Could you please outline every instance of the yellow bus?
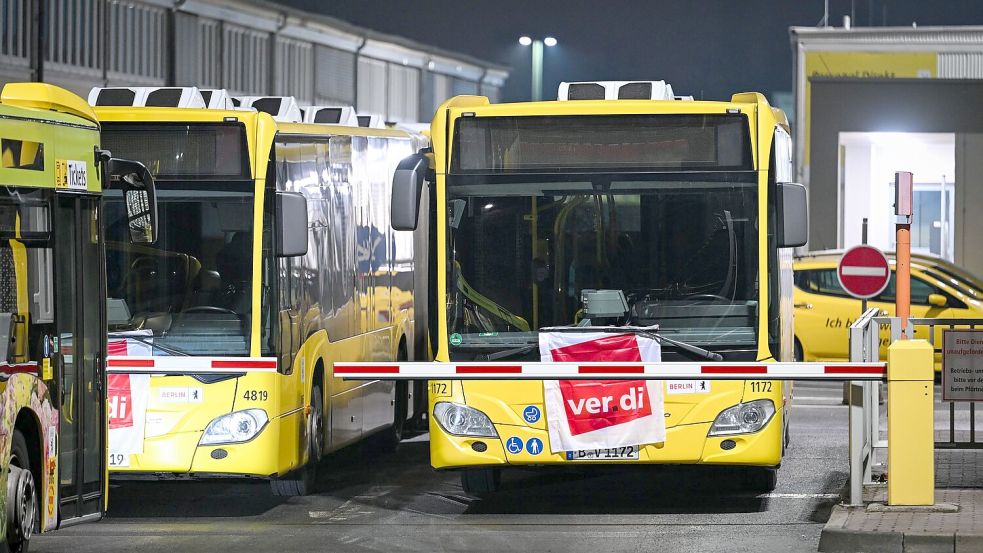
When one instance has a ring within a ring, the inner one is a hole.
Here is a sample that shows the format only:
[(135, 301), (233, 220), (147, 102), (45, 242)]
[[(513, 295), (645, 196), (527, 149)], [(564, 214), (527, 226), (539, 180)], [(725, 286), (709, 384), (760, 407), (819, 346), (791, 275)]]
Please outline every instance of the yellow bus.
[[(495, 104), (480, 96), (453, 97), (438, 108), (431, 127), (432, 151), (403, 160), (395, 180), (392, 217), (397, 229), (414, 229), (418, 205), (431, 205), (432, 335), (437, 362), (492, 361), (517, 363), (545, 360), (544, 335), (587, 330), (654, 336), (661, 345), (661, 361), (719, 360), (758, 363), (792, 359), (792, 247), (805, 244), (805, 188), (791, 182), (791, 145), (786, 117), (757, 93), (735, 94), (730, 101), (690, 101), (675, 98), (663, 81), (623, 83), (571, 83), (562, 85), (560, 101)], [(503, 467), (595, 462), (740, 465), (748, 487), (772, 490), (786, 444), (791, 388), (778, 381), (697, 380), (675, 387), (663, 382), (665, 441), (570, 452), (551, 442), (550, 400), (543, 399), (548, 380), (500, 380), (433, 380), (429, 381), (431, 462), (436, 469), (460, 469), (464, 490), (477, 495), (495, 490)]]
[(121, 196), (126, 195), (130, 210), (125, 241), (153, 241), (153, 183), (141, 165), (113, 159), (100, 148), (100, 127), (92, 110), (82, 99), (58, 87), (37, 83), (10, 83), (0, 93), (0, 337), (0, 511), (0, 551), (27, 551), (32, 534), (103, 517), (107, 499), (105, 369), (106, 324), (104, 271), (103, 194), (111, 173)]
[[(236, 476), (268, 478), (276, 495), (303, 495), (311, 491), (321, 455), (371, 436), (394, 445), (413, 410), (413, 389), (389, 382), (350, 383), (331, 376), (334, 360), (390, 361), (414, 359), (426, 353), (415, 319), (413, 288), (423, 286), (414, 272), (414, 233), (392, 231), (388, 213), (392, 175), (398, 161), (418, 148), (417, 136), (395, 130), (291, 122), (270, 116), (286, 109), (299, 113), (292, 98), (250, 98), (265, 111), (162, 107), (198, 94), (197, 88), (143, 89), (111, 88), (94, 90), (90, 99), (102, 124), (106, 147), (145, 163), (157, 182), (160, 239), (153, 245), (130, 245), (121, 238), (125, 221), (118, 195), (107, 195), (109, 327), (109, 370), (119, 381), (109, 396), (129, 403), (134, 418), (110, 429), (110, 470), (114, 477), (149, 478)], [(145, 105), (130, 105), (143, 96)]]

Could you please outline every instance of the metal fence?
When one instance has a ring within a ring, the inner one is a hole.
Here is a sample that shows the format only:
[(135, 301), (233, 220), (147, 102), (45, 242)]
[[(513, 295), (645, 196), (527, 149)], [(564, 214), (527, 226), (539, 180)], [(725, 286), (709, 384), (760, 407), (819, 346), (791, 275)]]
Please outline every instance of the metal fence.
[[(881, 382), (849, 382), (849, 450), (850, 472), (850, 504), (859, 505), (863, 503), (863, 486), (872, 482), (872, 471), (876, 458), (876, 452), (887, 447), (887, 442), (880, 437), (879, 409), (880, 390)], [(849, 332), (851, 362), (871, 362), (880, 361), (880, 325), (878, 321), (879, 309), (871, 308), (851, 325)]]
[[(863, 485), (872, 483), (872, 468), (887, 447), (887, 441), (880, 430), (880, 383), (874, 382), (851, 383), (849, 396), (851, 504), (862, 504)], [(881, 317), (879, 308), (871, 308), (852, 324), (850, 331), (850, 362), (876, 362), (884, 360), (887, 345), (901, 338), (900, 318), (895, 317)], [(945, 408), (948, 412), (947, 427), (935, 426), (935, 449), (983, 449), (983, 442), (976, 434), (976, 402), (943, 402), (948, 404)], [(908, 318), (914, 338), (925, 339), (931, 344), (935, 352), (935, 363), (941, 363), (942, 333), (943, 329), (974, 329), (983, 325), (983, 319), (929, 318)], [(963, 431), (958, 428), (961, 423), (969, 427)]]
[[(948, 401), (947, 428), (936, 428), (935, 449), (983, 449), (983, 441), (977, 436), (976, 427), (977, 402), (960, 402)], [(937, 363), (941, 363), (941, 355), (943, 343), (942, 338), (944, 329), (975, 329), (983, 325), (983, 319), (910, 318), (909, 322), (915, 329), (915, 337), (927, 339), (934, 349)], [(892, 341), (899, 339), (901, 335), (900, 321), (893, 317), (890, 321)], [(957, 423), (968, 422), (968, 430), (957, 430)]]

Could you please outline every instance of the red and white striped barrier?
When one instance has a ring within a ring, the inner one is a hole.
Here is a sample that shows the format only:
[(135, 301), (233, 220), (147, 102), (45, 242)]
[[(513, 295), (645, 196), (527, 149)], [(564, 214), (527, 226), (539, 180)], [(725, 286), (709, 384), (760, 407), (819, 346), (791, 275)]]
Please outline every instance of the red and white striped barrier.
[(739, 380), (754, 379), (787, 380), (880, 381), (886, 378), (886, 363), (830, 363), (810, 362), (788, 363), (748, 363), (726, 362), (702, 363), (690, 362), (638, 363), (606, 363), (594, 362), (572, 363), (493, 363), (472, 362), (450, 363), (430, 362), (386, 363), (334, 363), (334, 376), (350, 380), (405, 379), (518, 379), (530, 380), (551, 379), (632, 379), (681, 380), (696, 379)]
[(192, 374), (214, 373), (227, 374), (253, 372), (277, 372), (277, 358), (222, 357), (173, 356), (109, 356), (106, 369), (110, 373)]

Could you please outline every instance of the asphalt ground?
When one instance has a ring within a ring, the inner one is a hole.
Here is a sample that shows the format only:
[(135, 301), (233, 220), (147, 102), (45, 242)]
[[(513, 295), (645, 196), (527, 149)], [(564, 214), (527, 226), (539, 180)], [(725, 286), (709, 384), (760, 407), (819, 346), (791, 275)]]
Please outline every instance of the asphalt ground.
[(822, 528), (848, 481), (847, 408), (841, 405), (841, 383), (796, 383), (791, 423), (791, 445), (779, 474), (778, 487), (772, 494), (757, 495), (741, 490), (738, 475), (732, 470), (673, 466), (583, 467), (567, 470), (514, 470), (504, 473), (502, 490), (482, 500), (464, 494), (457, 472), (435, 472), (429, 465), (426, 434), (403, 442), (395, 453), (376, 453), (369, 447), (354, 447), (329, 457), (321, 466), (317, 494), (305, 497), (285, 498), (271, 496), (267, 482), (228, 480), (181, 482), (113, 482), (108, 516), (101, 522), (71, 527), (33, 538), (31, 551), (76, 553), (120, 551), (159, 552), (345, 551), (592, 552), (629, 551), (789, 553), (816, 551)]

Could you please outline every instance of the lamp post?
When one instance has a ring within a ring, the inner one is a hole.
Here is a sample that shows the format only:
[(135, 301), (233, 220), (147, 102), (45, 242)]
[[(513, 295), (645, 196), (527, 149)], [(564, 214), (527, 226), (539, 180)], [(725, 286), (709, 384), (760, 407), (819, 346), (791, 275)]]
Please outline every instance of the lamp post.
[(543, 48), (556, 46), (557, 42), (556, 38), (549, 36), (542, 39), (533, 39), (528, 36), (523, 36), (518, 39), (521, 46), (531, 46), (532, 60), (531, 67), (532, 73), (531, 96), (533, 101), (538, 101), (542, 100), (543, 62)]

